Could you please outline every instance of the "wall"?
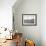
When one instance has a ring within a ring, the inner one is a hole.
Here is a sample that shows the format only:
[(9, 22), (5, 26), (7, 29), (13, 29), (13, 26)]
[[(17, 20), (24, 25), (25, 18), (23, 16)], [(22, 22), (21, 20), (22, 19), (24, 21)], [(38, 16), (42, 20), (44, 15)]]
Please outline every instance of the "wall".
[(0, 27), (6, 27), (10, 29), (12, 29), (12, 8), (13, 4), (17, 1), (15, 0), (0, 0)]
[[(42, 31), (40, 30), (40, 17), (42, 17), (40, 16), (41, 13), (40, 13), (40, 9), (41, 9), (41, 1), (40, 0), (22, 0), (22, 1), (20, 0), (20, 1), (18, 1), (17, 3), (14, 4), (14, 6), (13, 6), (13, 14), (14, 14), (14, 19), (15, 21), (14, 21), (14, 24), (15, 24), (15, 31), (18, 30), (18, 32), (22, 32), (23, 33), (23, 36), (25, 40), (27, 38), (27, 39), (30, 39), (33, 40), (35, 42), (36, 46), (41, 46), (41, 33), (40, 32)], [(37, 26), (22, 26), (22, 14), (37, 14)], [(19, 2), (19, 4), (18, 3)], [(20, 1), (21, 1), (21, 2)]]
[(41, 3), (41, 36), (42, 46), (46, 46), (46, 0), (42, 0)]

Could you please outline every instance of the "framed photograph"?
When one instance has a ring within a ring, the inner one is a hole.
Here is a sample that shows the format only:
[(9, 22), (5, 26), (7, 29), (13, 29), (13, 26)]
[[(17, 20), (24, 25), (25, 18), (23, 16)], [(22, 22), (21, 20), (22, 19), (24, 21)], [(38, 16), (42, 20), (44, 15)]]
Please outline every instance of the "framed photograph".
[(22, 26), (36, 26), (37, 24), (37, 14), (22, 14)]

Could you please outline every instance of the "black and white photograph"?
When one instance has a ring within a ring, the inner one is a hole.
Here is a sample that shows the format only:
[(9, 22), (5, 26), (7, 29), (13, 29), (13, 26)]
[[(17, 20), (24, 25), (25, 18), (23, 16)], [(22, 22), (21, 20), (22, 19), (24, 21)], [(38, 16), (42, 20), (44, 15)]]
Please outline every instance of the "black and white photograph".
[(22, 25), (29, 26), (33, 26), (37, 25), (37, 14), (22, 14)]

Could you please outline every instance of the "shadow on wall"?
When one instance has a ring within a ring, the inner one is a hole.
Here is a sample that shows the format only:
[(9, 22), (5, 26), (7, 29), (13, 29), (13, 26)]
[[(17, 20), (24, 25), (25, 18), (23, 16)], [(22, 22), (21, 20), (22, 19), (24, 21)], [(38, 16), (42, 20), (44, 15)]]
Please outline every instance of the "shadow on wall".
[[(23, 2), (25, 0), (17, 0), (16, 2), (12, 7), (13, 9), (17, 9)], [(13, 12), (14, 12), (14, 11), (13, 10)]]

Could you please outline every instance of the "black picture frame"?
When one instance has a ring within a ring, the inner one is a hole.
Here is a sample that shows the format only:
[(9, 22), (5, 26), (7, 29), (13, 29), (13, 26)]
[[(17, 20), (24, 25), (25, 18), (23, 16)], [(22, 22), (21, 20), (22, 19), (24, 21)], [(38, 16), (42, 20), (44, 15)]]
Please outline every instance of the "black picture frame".
[(37, 14), (22, 14), (22, 26), (36, 26), (37, 24)]

